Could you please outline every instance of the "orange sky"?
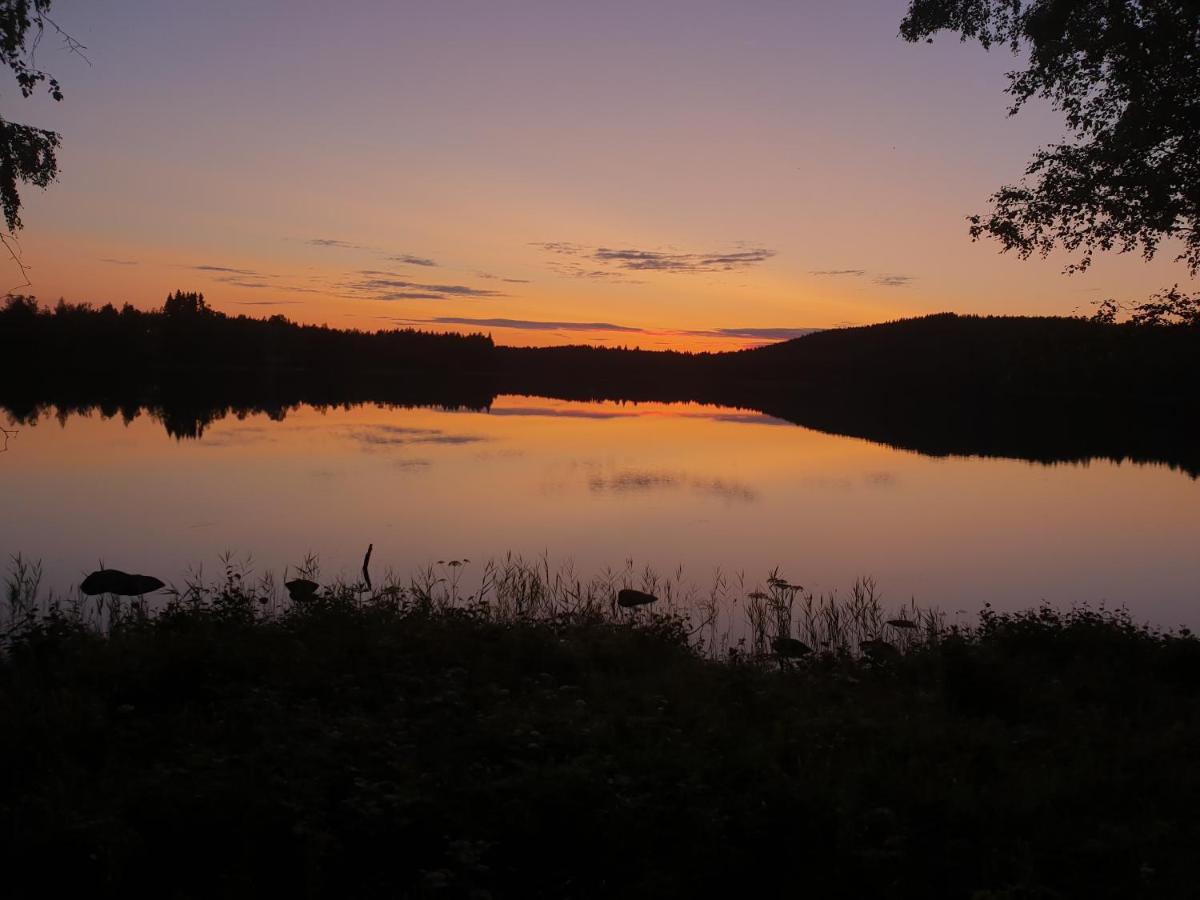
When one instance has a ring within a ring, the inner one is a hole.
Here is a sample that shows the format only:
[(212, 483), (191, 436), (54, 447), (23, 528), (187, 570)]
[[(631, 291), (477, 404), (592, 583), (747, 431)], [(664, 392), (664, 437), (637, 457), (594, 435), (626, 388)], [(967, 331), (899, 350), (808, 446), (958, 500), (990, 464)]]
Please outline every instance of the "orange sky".
[(37, 297), (156, 306), (170, 290), (201, 290), (219, 310), (370, 329), (400, 325), (487, 332), (511, 344), (593, 343), (698, 349), (735, 348), (818, 328), (938, 311), (1069, 314), (1104, 296), (1138, 297), (1187, 277), (1167, 254), (1150, 265), (1130, 256), (1102, 259), (1086, 276), (1062, 276), (1066, 258), (1022, 261), (967, 237), (965, 215), (985, 209), (989, 192), (1018, 177), (1032, 149), (1061, 135), (1058, 116), (1040, 107), (1007, 119), (1003, 74), (1014, 60), (951, 40), (908, 46), (895, 35), (906, 4), (885, 0), (826, 3), (625, 2), (399, 3), (365, 0), (336, 5), (298, 0), (97, 4), (57, 0), (56, 19), (86, 46), (91, 66), (46, 44), (38, 61), (62, 79), (67, 95), (63, 104), (6, 94), (5, 116), (62, 132), (61, 179), (46, 192), (28, 191), (21, 245)]

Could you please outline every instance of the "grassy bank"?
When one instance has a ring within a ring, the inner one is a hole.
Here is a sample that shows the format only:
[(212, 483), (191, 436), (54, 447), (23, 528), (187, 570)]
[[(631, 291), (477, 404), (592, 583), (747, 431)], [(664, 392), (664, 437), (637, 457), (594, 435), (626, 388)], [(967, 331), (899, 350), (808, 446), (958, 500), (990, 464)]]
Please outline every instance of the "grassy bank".
[[(527, 569), (524, 580), (496, 593), (447, 598), (447, 582), (330, 589), (301, 604), (281, 605), (236, 577), (213, 589), (195, 585), (154, 614), (110, 602), (103, 634), (76, 609), (60, 606), (14, 624), (0, 668), (0, 873), (6, 896), (240, 896), (653, 897), (773, 892), (820, 897), (1194, 897), (1200, 787), (1200, 644), (1187, 634), (1162, 635), (1109, 612), (984, 614), (974, 628), (882, 626), (907, 633), (905, 652), (862, 656), (850, 638), (785, 661), (754, 642), (698, 649), (704, 624), (678, 614), (614, 611), (602, 594), (547, 584)], [(789, 593), (777, 580), (763, 594), (768, 642)], [(789, 634), (804, 636), (802, 602), (790, 607)], [(864, 616), (853, 594), (841, 601), (846, 624)]]

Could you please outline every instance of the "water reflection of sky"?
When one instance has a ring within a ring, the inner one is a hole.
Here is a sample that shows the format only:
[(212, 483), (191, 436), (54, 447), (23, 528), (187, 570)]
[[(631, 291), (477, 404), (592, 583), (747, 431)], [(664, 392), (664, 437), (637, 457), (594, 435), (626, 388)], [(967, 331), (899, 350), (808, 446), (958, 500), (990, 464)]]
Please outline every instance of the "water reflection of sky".
[(372, 406), (322, 411), (301, 407), (277, 423), (260, 414), (216, 421), (199, 440), (174, 440), (152, 419), (49, 418), (20, 430), (0, 459), (0, 490), (5, 499), (0, 550), (44, 559), (50, 585), (70, 584), (99, 563), (176, 578), (198, 562), (214, 568), (222, 551), (253, 555), (259, 568), (295, 564), (309, 551), (320, 554), (327, 573), (354, 572), (368, 543), (374, 543), (376, 564), (402, 571), (442, 558), (467, 557), (477, 562), (510, 550), (572, 563), (584, 576), (632, 559), (667, 572), (682, 564), (686, 577), (704, 588), (716, 567), (761, 581), (772, 567), (816, 590), (846, 587), (859, 575), (872, 575), (891, 601), (917, 600), (950, 609), (1106, 600), (1157, 622), (1200, 624), (1200, 558), (1200, 483), (1166, 467), (1110, 463), (1046, 466), (1002, 459), (932, 458), (863, 441), (815, 432), (755, 413), (689, 404), (575, 403), (528, 397), (501, 397), (489, 412), (390, 409)]

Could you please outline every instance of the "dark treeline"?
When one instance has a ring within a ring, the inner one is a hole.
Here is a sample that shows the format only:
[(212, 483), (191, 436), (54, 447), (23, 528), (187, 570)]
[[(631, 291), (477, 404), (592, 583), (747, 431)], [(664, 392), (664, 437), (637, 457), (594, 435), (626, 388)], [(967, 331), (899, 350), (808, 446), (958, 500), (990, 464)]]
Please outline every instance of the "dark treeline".
[(366, 332), (296, 324), (279, 315), (266, 319), (227, 316), (206, 306), (201, 295), (176, 293), (157, 311), (64, 304), (48, 309), (25, 297), (10, 298), (0, 314), (0, 405), (18, 422), (30, 422), (46, 412), (134, 416), (144, 409), (159, 418), (174, 436), (197, 437), (207, 424), (229, 413), (264, 412), (278, 419), (300, 403), (332, 407), (367, 402), (486, 409), (498, 394), (517, 393), (576, 400), (691, 401), (754, 409), (812, 428), (875, 440), (925, 453), (997, 455), (1047, 462), (1102, 458), (1165, 462), (1200, 475), (1200, 431), (1195, 416), (1200, 389), (1200, 329), (1104, 323), (1067, 318), (932, 316), (878, 325), (820, 332), (792, 341), (733, 353), (701, 354), (587, 347), (497, 348), (489, 336), (426, 333), (409, 329)]
[(409, 329), (368, 332), (298, 324), (278, 315), (263, 319), (228, 315), (208, 307), (202, 294), (175, 292), (158, 311), (141, 311), (127, 304), (121, 308), (60, 302), (53, 308), (41, 307), (33, 297), (9, 297), (0, 313), (0, 349), (13, 364), (54, 364), (55, 368), (71, 370), (185, 372), (256, 369), (319, 369), (327, 373), (338, 371), (393, 373), (400, 371), (484, 371), (491, 366), (493, 343), (489, 336), (436, 334)]
[(130, 420), (144, 410), (160, 419), (174, 437), (198, 437), (208, 424), (230, 414), (264, 413), (278, 419), (300, 404), (335, 406), (379, 401), (404, 406), (488, 407), (492, 401), (493, 341), (484, 335), (437, 334), (408, 329), (367, 332), (297, 324), (279, 315), (264, 319), (227, 315), (209, 307), (200, 294), (175, 293), (156, 311), (63, 303), (48, 309), (29, 297), (10, 297), (0, 312), (0, 403), (16, 422), (32, 422), (52, 406), (57, 415), (98, 413)]

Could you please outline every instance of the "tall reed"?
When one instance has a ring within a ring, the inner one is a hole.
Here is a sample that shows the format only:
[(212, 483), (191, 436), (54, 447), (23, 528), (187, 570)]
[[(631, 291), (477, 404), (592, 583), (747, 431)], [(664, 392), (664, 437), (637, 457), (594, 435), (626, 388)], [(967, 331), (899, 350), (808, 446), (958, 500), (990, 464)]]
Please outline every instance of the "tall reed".
[[(801, 641), (816, 653), (857, 657), (868, 642), (886, 642), (900, 650), (938, 638), (946, 626), (940, 611), (918, 607), (914, 601), (889, 612), (873, 579), (861, 577), (848, 592), (814, 593), (772, 569), (763, 583), (749, 583), (743, 574), (715, 570), (705, 590), (698, 589), (678, 567), (665, 577), (649, 566), (637, 567), (632, 559), (586, 578), (578, 574), (570, 561), (554, 566), (547, 554), (531, 559), (510, 553), (475, 565), (467, 558), (438, 560), (403, 576), (389, 568), (370, 585), (366, 579), (323, 578), (319, 556), (310, 553), (278, 576), (270, 570), (257, 572), (252, 558), (223, 554), (215, 580), (197, 565), (158, 596), (134, 598), (105, 595), (85, 597), (77, 591), (42, 593), (42, 565), (16, 554), (9, 561), (0, 637), (9, 635), (41, 618), (58, 615), (100, 632), (171, 610), (207, 611), (218, 616), (270, 621), (308, 603), (368, 605), (439, 612), (466, 608), (502, 623), (589, 621), (636, 624), (669, 623), (678, 628), (697, 652), (711, 658), (772, 658), (781, 637)], [(622, 588), (635, 588), (659, 598), (652, 606), (624, 610), (616, 601)], [(323, 585), (309, 600), (291, 600), (286, 583), (299, 578)]]

